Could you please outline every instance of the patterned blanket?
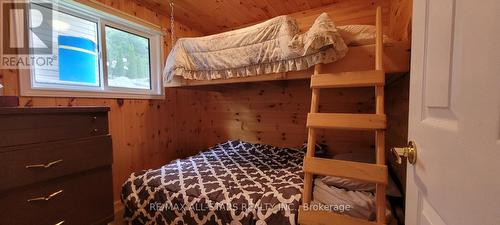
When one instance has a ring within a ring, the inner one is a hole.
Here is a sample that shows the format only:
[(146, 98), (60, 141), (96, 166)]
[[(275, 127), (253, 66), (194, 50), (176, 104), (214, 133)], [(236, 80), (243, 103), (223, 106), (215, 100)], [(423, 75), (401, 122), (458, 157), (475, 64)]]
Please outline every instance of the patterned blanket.
[(232, 225), (296, 224), (296, 218), (301, 196), (303, 181), (302, 165), (304, 154), (301, 150), (274, 147), (267, 145), (255, 144), (239, 141), (229, 141), (218, 145), (189, 158), (176, 160), (158, 169), (133, 173), (122, 187), (122, 201), (125, 206), (125, 220), (132, 224), (228, 224)]

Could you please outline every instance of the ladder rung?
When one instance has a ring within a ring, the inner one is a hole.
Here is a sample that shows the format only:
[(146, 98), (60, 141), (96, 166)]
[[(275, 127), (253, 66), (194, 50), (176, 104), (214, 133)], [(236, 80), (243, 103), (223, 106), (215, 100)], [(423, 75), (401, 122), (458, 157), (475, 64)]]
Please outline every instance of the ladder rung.
[(328, 176), (334, 176), (347, 178), (370, 182), (383, 184), (387, 184), (388, 177), (387, 176), (388, 172), (386, 166), (384, 165), (373, 164), (356, 162), (339, 160), (329, 159), (313, 157), (305, 157), (303, 167), (304, 172)]
[(332, 88), (355, 87), (364, 87), (371, 86), (384, 85), (385, 81), (385, 76), (383, 70), (371, 70), (369, 71), (365, 71), (347, 72), (327, 74), (319, 74), (311, 76), (311, 88)]
[(361, 219), (339, 214), (334, 212), (328, 211), (321, 211), (305, 210), (303, 206), (300, 206), (299, 210), (298, 219), (299, 224), (304, 225), (378, 225), (377, 223)]
[(386, 115), (370, 114), (355, 114), (333, 113), (309, 113), (307, 120), (307, 127), (314, 128), (325, 128), (348, 129), (362, 130), (365, 129), (386, 129)]

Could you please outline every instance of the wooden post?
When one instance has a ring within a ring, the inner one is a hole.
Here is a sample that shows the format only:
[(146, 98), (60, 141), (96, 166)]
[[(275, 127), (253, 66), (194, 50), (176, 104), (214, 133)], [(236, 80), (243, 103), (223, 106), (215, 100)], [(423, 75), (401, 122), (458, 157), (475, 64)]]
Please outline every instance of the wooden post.
[[(303, 204), (308, 204), (312, 201), (313, 178), (313, 173), (304, 173), (304, 183), (303, 200)], [(308, 136), (306, 157), (314, 157), (315, 150), (316, 134), (314, 128), (308, 128)], [(317, 113), (319, 104), (320, 90), (319, 88), (313, 88), (312, 91), (311, 104), (310, 113)], [(314, 75), (319, 75), (321, 68), (321, 64), (316, 64), (314, 68)]]
[[(383, 34), (382, 13), (380, 5), (376, 12), (376, 43), (375, 50), (376, 54), (375, 59), (375, 70), (383, 70)], [(378, 224), (386, 224), (386, 217), (385, 213), (386, 209), (386, 200), (385, 185), (377, 183), (376, 186), (376, 216)], [(376, 154), (376, 163), (380, 165), (385, 165), (385, 130), (376, 130), (375, 134)], [(377, 85), (375, 88), (375, 93), (376, 115), (384, 115), (384, 85)]]

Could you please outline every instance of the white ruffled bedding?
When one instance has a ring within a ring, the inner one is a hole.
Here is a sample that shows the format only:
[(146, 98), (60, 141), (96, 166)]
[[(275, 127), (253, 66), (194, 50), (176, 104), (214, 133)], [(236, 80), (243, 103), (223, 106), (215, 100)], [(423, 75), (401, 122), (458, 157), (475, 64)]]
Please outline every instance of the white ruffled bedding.
[[(340, 213), (367, 220), (374, 220), (376, 212), (376, 201), (374, 193), (375, 187), (373, 183), (368, 183), (344, 178), (327, 176), (325, 177), (320, 177), (315, 179), (314, 184), (312, 205), (322, 206), (347, 206), (351, 207), (349, 209), (344, 211), (341, 207), (338, 209), (332, 207), (329, 209)], [(334, 159), (367, 163), (375, 163), (375, 155), (368, 153), (346, 153), (342, 154), (338, 154), (333, 157)], [(389, 177), (389, 183), (386, 194), (392, 196), (401, 197), (401, 194), (397, 188), (395, 183)], [(391, 215), (390, 206), (386, 211), (387, 221), (390, 221)]]
[[(348, 190), (325, 184), (319, 177), (314, 180), (314, 185), (313, 194), (314, 198), (310, 205), (322, 206), (324, 207), (328, 206), (329, 210), (366, 220), (375, 220), (376, 206), (376, 200), (374, 194), (370, 192)], [(389, 205), (386, 211), (387, 222), (391, 220), (391, 213)]]
[(181, 76), (185, 79), (198, 80), (224, 79), (236, 77), (242, 77), (281, 72), (304, 70), (318, 63), (331, 63), (344, 57), (348, 49), (337, 29), (327, 14), (323, 13), (316, 20), (308, 31), (300, 34), (296, 20), (289, 16), (280, 16), (250, 27), (209, 36), (192, 38), (182, 38), (178, 40), (167, 59), (164, 71), (164, 82), (168, 83), (174, 76)]

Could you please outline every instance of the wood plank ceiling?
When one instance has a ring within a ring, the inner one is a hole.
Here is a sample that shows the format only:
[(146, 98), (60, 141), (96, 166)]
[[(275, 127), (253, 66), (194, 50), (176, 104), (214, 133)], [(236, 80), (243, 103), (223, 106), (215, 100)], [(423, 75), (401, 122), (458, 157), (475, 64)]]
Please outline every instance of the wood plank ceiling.
[[(194, 29), (207, 34), (217, 33), (232, 28), (265, 20), (273, 17), (316, 8), (339, 2), (345, 3), (352, 0), (174, 0), (175, 9), (174, 14), (176, 20)], [(138, 3), (155, 10), (160, 14), (169, 15), (170, 13), (169, 0), (134, 0)], [(374, 2), (368, 0), (365, 2)]]

